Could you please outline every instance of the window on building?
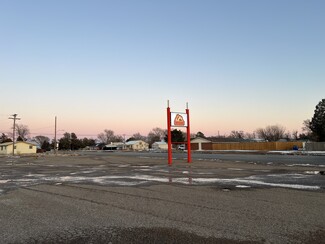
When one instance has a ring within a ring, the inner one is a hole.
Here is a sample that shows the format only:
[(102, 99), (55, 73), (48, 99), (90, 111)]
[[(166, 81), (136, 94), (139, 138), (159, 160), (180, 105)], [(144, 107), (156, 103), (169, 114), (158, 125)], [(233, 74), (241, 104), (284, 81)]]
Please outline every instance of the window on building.
[(31, 145), (30, 144), (29, 149), (33, 149), (33, 146)]

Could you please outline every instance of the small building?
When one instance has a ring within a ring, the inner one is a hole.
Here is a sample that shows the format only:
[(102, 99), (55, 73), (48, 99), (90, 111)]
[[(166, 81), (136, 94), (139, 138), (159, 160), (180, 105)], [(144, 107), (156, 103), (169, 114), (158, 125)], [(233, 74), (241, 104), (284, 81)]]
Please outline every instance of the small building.
[[(18, 142), (15, 142), (15, 148), (14, 153), (18, 155), (25, 154), (33, 154), (37, 152), (37, 145), (36, 145), (32, 143), (20, 141), (16, 141)], [(12, 154), (13, 150), (13, 142), (9, 142), (5, 143), (1, 143), (0, 146), (0, 155), (8, 155)]]
[(168, 144), (164, 141), (157, 141), (159, 142), (154, 142), (152, 145), (152, 149), (157, 150), (168, 150)]
[(106, 145), (101, 149), (105, 151), (110, 151), (117, 150), (117, 145), (112, 144), (108, 144)]
[(149, 148), (149, 144), (141, 140), (133, 140), (135, 141), (130, 141), (126, 142), (125, 147), (126, 145), (126, 149), (131, 150), (140, 151), (144, 150), (148, 150)]
[(210, 148), (205, 146), (205, 145), (209, 146), (211, 145), (211, 141), (208, 140), (204, 138), (200, 137), (197, 137), (191, 140), (191, 149), (194, 150), (199, 150), (199, 151), (203, 150), (207, 150)]

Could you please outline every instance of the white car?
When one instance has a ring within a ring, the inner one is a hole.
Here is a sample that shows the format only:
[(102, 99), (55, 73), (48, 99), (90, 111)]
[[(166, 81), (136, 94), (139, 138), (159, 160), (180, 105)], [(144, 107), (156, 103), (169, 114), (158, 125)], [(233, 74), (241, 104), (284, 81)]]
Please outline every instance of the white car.
[(178, 150), (185, 150), (185, 145), (183, 144), (178, 146)]

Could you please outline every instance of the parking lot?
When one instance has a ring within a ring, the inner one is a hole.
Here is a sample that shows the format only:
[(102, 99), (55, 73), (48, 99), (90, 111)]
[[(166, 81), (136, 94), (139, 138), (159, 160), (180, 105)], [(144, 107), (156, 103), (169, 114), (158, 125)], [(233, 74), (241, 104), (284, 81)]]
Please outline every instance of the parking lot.
[(168, 166), (165, 158), (153, 157), (145, 154), (107, 153), (70, 154), (23, 157), (0, 157), (0, 220), (3, 226), (0, 231), (0, 239), (5, 243), (55, 243), (59, 242), (72, 243), (123, 243), (132, 241), (134, 243), (170, 242), (179, 243), (289, 243), (305, 243), (324, 240), (325, 218), (324, 194), (325, 190), (325, 176), (320, 173), (325, 169), (320, 165), (290, 165), (278, 163), (264, 163), (202, 159), (195, 159), (190, 165), (183, 159), (174, 159), (173, 166)]

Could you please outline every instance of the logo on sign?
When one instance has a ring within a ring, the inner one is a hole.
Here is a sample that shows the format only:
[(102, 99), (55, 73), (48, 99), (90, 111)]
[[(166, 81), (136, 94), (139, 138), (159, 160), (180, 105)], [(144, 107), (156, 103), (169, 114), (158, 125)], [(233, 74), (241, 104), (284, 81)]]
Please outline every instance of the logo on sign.
[(171, 113), (171, 117), (170, 119), (172, 128), (173, 126), (178, 127), (186, 127), (188, 126), (187, 115), (186, 113), (172, 112)]
[(177, 126), (185, 126), (185, 121), (182, 115), (178, 114), (177, 114), (174, 120), (174, 125)]

